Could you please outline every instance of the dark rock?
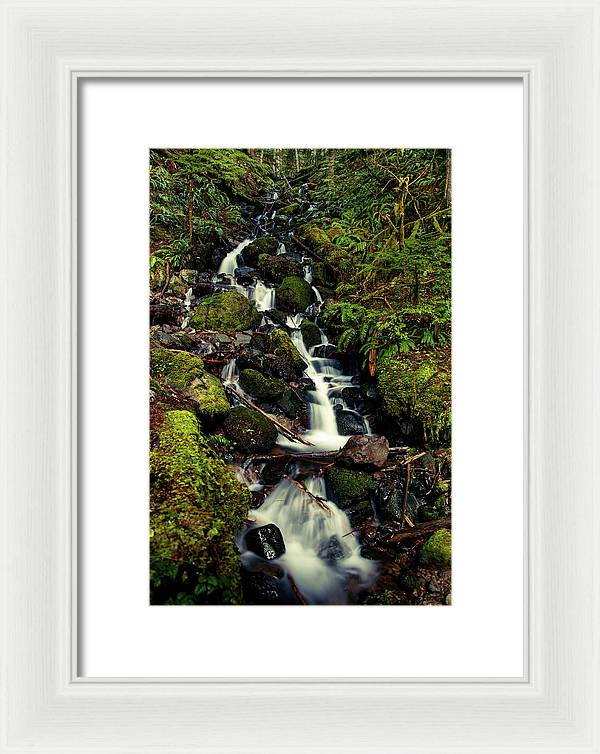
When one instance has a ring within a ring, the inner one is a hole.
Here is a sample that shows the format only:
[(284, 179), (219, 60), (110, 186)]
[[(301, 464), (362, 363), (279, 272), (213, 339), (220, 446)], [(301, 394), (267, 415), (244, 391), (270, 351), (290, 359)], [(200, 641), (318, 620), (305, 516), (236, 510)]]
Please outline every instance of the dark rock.
[(303, 278), (296, 276), (291, 276), (285, 278), (276, 290), (276, 298), (277, 306), (285, 311), (292, 312), (303, 312), (308, 308), (314, 295), (310, 284)]
[(251, 572), (244, 569), (242, 572), (242, 586), (245, 604), (265, 605), (272, 604), (279, 604), (281, 601), (281, 581), (276, 577), (267, 573), (255, 572)]
[(201, 298), (209, 295), (214, 292), (214, 284), (212, 278), (212, 274), (208, 272), (200, 272), (197, 276), (196, 280), (192, 287), (195, 295)]
[(276, 254), (279, 246), (279, 241), (272, 237), (265, 236), (256, 239), (243, 250), (243, 257), (246, 264), (256, 268), (258, 266), (259, 256), (262, 254)]
[(252, 335), (249, 333), (239, 332), (235, 334), (235, 341), (236, 345), (243, 346), (247, 346), (251, 343)]
[(371, 400), (380, 400), (380, 395), (376, 383), (364, 383), (361, 387), (362, 394), (366, 399)]
[(340, 435), (361, 435), (366, 429), (364, 419), (353, 411), (341, 409), (336, 416), (337, 428)]
[(238, 406), (232, 409), (226, 417), (223, 423), (223, 429), (227, 437), (236, 443), (239, 448), (247, 452), (268, 452), (275, 444), (278, 432), (272, 422), (258, 412), (251, 409)]
[(417, 520), (419, 509), (421, 504), (418, 498), (410, 491), (406, 497), (406, 506), (404, 510), (404, 503), (406, 476), (406, 471), (395, 471), (387, 473), (384, 477), (379, 479), (374, 497), (377, 514), (382, 523), (403, 522), (404, 513), (413, 523)]
[(174, 323), (179, 315), (180, 309), (180, 305), (164, 299), (153, 299), (150, 304), (150, 325), (156, 325), (170, 323)]
[(304, 319), (301, 324), (300, 328), (305, 347), (308, 349), (321, 344), (321, 332), (319, 328), (315, 323), (308, 319)]
[(337, 455), (339, 462), (348, 466), (373, 466), (381, 468), (386, 464), (389, 448), (388, 440), (383, 436), (369, 435), (353, 435)]
[(320, 548), (318, 554), (320, 558), (330, 561), (335, 561), (345, 558), (345, 551), (338, 537), (334, 535), (325, 543)]
[(257, 527), (248, 531), (245, 537), (246, 548), (257, 555), (267, 560), (272, 560), (277, 558), (284, 554), (286, 550), (282, 534), (278, 527), (274, 524), (268, 524), (263, 526)]
[(264, 280), (273, 283), (281, 283), (285, 278), (298, 275), (300, 271), (298, 263), (288, 257), (281, 255), (260, 254), (258, 264), (258, 271)]
[(266, 485), (273, 485), (278, 483), (286, 473), (288, 464), (290, 460), (290, 456), (280, 455), (273, 455), (266, 461), (261, 474), (261, 481)]

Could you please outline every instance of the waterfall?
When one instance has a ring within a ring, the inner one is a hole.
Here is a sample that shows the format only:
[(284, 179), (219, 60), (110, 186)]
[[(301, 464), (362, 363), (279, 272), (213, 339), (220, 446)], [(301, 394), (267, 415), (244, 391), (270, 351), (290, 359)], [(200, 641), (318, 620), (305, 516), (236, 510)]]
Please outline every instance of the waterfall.
[[(277, 561), (293, 578), (299, 590), (310, 604), (345, 604), (348, 600), (348, 591), (350, 582), (357, 591), (369, 585), (376, 576), (376, 566), (374, 562), (361, 557), (358, 539), (351, 533), (352, 528), (346, 514), (327, 498), (323, 477), (312, 476), (304, 482), (306, 492), (292, 480), (285, 478), (276, 485), (259, 509), (251, 511), (250, 517), (255, 525), (274, 523), (281, 530), (287, 550)], [(257, 558), (249, 551), (242, 554), (243, 560), (250, 568)]]
[(257, 280), (253, 289), (251, 290), (249, 298), (253, 301), (258, 311), (263, 312), (274, 308), (275, 304), (275, 288), (272, 286), (266, 286), (261, 280)]
[[(250, 571), (259, 571), (264, 561), (246, 547), (246, 535), (251, 528), (274, 523), (282, 534), (286, 550), (276, 561), (282, 575), (279, 582), (284, 602), (298, 602), (297, 590), (308, 604), (346, 604), (351, 598), (351, 594), (366, 589), (377, 576), (377, 564), (361, 556), (358, 537), (354, 534), (348, 516), (327, 495), (325, 480), (322, 474), (310, 475), (301, 481), (294, 478), (299, 474), (298, 467), (290, 469), (273, 487), (258, 509), (249, 510), (249, 525), (240, 532), (236, 540), (245, 567)], [(287, 315), (286, 323), (292, 341), (306, 363), (305, 374), (314, 387), (308, 393), (310, 404), (309, 428), (303, 435), (312, 445), (292, 441), (280, 434), (277, 440), (279, 448), (292, 450), (297, 455), (317, 450), (336, 450), (344, 446), (349, 437), (339, 434), (335, 409), (349, 410), (341, 392), (351, 383), (352, 377), (344, 374), (339, 361), (321, 355), (329, 341), (321, 329), (320, 345), (307, 349), (300, 330), (307, 313)], [(257, 278), (251, 284), (241, 284), (235, 280), (235, 270), (244, 263), (242, 251), (253, 240), (249, 238), (239, 244), (223, 258), (215, 280), (226, 276), (229, 286), (243, 293), (254, 305), (259, 312), (267, 312), (275, 308), (275, 287)], [(265, 487), (262, 477), (266, 462), (256, 463), (250, 458), (237, 472), (238, 477), (254, 494), (261, 494)], [(311, 285), (316, 301), (309, 309), (311, 317), (320, 311), (323, 300), (318, 290), (312, 285), (313, 273), (311, 259), (303, 258), (301, 263), (305, 280)], [(236, 359), (232, 357), (220, 372), (222, 381), (244, 395), (238, 381), (239, 370)], [(266, 209), (258, 221), (259, 226), (270, 215), (272, 220), (277, 213), (272, 205), (270, 214)], [(283, 255), (288, 253), (284, 244), (280, 241), (276, 254)], [(265, 315), (262, 322), (271, 325), (272, 321)]]
[(236, 269), (239, 266), (238, 261), (238, 257), (244, 248), (251, 243), (253, 239), (247, 238), (240, 243), (230, 252), (224, 258), (218, 270), (218, 274), (228, 275), (228, 276), (233, 277)]

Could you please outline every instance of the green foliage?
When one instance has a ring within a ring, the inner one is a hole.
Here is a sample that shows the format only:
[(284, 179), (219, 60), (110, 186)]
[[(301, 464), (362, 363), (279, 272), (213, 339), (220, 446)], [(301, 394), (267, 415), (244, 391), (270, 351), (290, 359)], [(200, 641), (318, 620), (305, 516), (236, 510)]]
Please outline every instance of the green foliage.
[(168, 277), (171, 271), (180, 269), (188, 262), (196, 247), (205, 243), (216, 243), (226, 236), (238, 237), (248, 230), (239, 202), (252, 201), (273, 184), (269, 168), (241, 150), (231, 149), (181, 149), (177, 150), (150, 150), (150, 236), (151, 246), (150, 267), (151, 275), (160, 271)]
[(258, 272), (265, 281), (276, 283), (281, 283), (285, 278), (297, 275), (299, 271), (299, 267), (298, 263), (291, 259), (281, 256), (276, 256), (265, 254), (260, 254), (258, 261)]
[(424, 442), (431, 444), (442, 444), (450, 442), (451, 425), (451, 378), (449, 368), (449, 354), (445, 352), (434, 354), (423, 352), (409, 355), (383, 359), (380, 363), (378, 374), (378, 385), (385, 407), (391, 416), (398, 420), (406, 419), (419, 422), (422, 428)]
[(232, 332), (252, 329), (260, 325), (261, 315), (247, 298), (237, 290), (230, 290), (207, 297), (201, 300), (189, 322), (191, 327), (217, 331)]
[(423, 546), (420, 553), (420, 558), (423, 563), (443, 566), (450, 565), (451, 561), (451, 532), (447, 529), (438, 529), (427, 541)]
[(234, 537), (243, 524), (250, 504), (250, 493), (233, 475), (200, 433), (197, 418), (189, 411), (167, 411), (158, 430), (158, 442), (150, 455), (151, 484), (150, 545), (150, 572), (151, 602), (159, 604), (203, 604), (238, 603), (241, 598), (240, 565)]

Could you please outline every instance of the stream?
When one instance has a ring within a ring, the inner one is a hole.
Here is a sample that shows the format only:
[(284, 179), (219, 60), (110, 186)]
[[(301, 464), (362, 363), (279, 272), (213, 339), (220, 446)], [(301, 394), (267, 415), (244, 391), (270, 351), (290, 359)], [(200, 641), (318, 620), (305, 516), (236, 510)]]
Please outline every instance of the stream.
[[(238, 536), (237, 543), (244, 566), (249, 573), (267, 573), (279, 580), (279, 589), (289, 603), (323, 604), (345, 604), (373, 583), (377, 575), (377, 563), (361, 556), (360, 545), (346, 514), (328, 497), (324, 476), (315, 469), (307, 475), (305, 467), (299, 482), (302, 458), (271, 488), (260, 507), (250, 511), (250, 523)], [(322, 299), (316, 287), (312, 286), (316, 301), (305, 312), (287, 315), (286, 329), (306, 364), (304, 374), (315, 387), (308, 392), (310, 414), (309, 428), (301, 434), (307, 445), (279, 434), (274, 453), (286, 451), (298, 456), (317, 451), (334, 451), (343, 447), (350, 436), (339, 434), (335, 411), (353, 412), (344, 402), (343, 391), (352, 381), (354, 375), (345, 373), (340, 362), (327, 356), (329, 342), (318, 321)], [(262, 326), (272, 329), (283, 327), (269, 318), (269, 311), (276, 307), (275, 287), (255, 275), (252, 283), (240, 283), (235, 272), (245, 266), (244, 250), (255, 238), (268, 233), (280, 241), (278, 254), (287, 254), (286, 243), (291, 231), (286, 235), (275, 232), (277, 194), (272, 194), (262, 214), (255, 221), (255, 234), (239, 243), (222, 261), (214, 280), (221, 289), (235, 288), (250, 300), (262, 315)], [(246, 539), (251, 530), (273, 523), (281, 531), (286, 552), (267, 563), (247, 548)], [(261, 474), (265, 463), (244, 462), (237, 472), (238, 478), (255, 493), (266, 489)], [(239, 385), (237, 363), (233, 358), (223, 369), (221, 376), (223, 382), (242, 398), (251, 399)], [(306, 349), (300, 328), (307, 315), (319, 327), (321, 343)], [(312, 260), (303, 256), (300, 261), (305, 280), (312, 285)], [(362, 422), (364, 434), (371, 434), (368, 419), (357, 414), (357, 421)]]

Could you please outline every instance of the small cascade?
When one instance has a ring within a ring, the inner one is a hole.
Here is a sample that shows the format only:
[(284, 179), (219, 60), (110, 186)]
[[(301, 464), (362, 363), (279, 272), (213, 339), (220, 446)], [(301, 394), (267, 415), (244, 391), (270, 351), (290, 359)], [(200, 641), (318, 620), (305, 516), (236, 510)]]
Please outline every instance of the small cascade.
[[(346, 514), (327, 498), (325, 483), (322, 477), (312, 476), (299, 485), (292, 479), (285, 478), (277, 484), (259, 508), (250, 512), (255, 526), (273, 523), (281, 530), (287, 551), (277, 561), (293, 578), (303, 597), (311, 604), (344, 604), (348, 602), (349, 592), (364, 590), (376, 577), (376, 563), (361, 557), (357, 538), (351, 534), (352, 528)], [(244, 552), (241, 557), (250, 568), (257, 558), (251, 552)]]
[[(249, 513), (250, 526), (239, 533), (237, 541), (244, 564), (251, 571), (260, 567), (261, 559), (245, 547), (245, 536), (251, 528), (274, 523), (282, 533), (286, 552), (275, 561), (287, 577), (282, 583), (287, 584), (289, 603), (297, 601), (297, 589), (308, 604), (344, 604), (352, 600), (351, 595), (368, 587), (376, 577), (376, 563), (361, 557), (359, 542), (346, 515), (327, 495), (324, 477), (318, 473), (297, 481), (298, 470), (291, 468), (273, 487), (260, 506)], [(319, 314), (323, 300), (317, 288), (312, 285), (313, 272), (311, 259), (303, 257), (301, 261), (304, 279), (311, 285), (316, 300), (305, 313), (288, 314), (286, 323), (292, 342), (306, 363), (305, 374), (315, 388), (309, 391), (309, 429), (302, 434), (310, 446), (291, 440), (279, 434), (277, 444), (281, 450), (292, 450), (294, 454), (338, 450), (347, 442), (348, 436), (339, 433), (336, 415), (340, 409), (352, 413), (343, 398), (343, 390), (352, 383), (352, 376), (344, 373), (339, 361), (325, 356), (329, 342), (324, 332), (320, 329), (320, 344), (307, 349), (302, 336), (301, 326), (308, 313), (312, 319)], [(249, 237), (237, 245), (222, 261), (214, 281), (243, 293), (263, 315), (263, 325), (276, 326), (268, 315), (276, 306), (276, 288), (255, 277), (245, 285), (237, 281), (235, 275), (237, 268), (244, 266), (243, 250), (253, 240)], [(266, 463), (254, 463), (250, 458), (237, 471), (238, 478), (256, 495), (262, 494), (265, 486), (261, 478)], [(247, 397), (239, 384), (239, 368), (234, 357), (221, 370), (223, 384), (232, 386), (241, 395)], [(262, 233), (276, 218), (275, 199), (274, 195), (257, 222), (257, 232)], [(283, 255), (289, 253), (281, 240), (276, 254)], [(363, 421), (366, 433), (370, 431), (367, 421), (358, 415)]]
[(247, 238), (240, 243), (230, 252), (224, 258), (218, 270), (218, 275), (225, 275), (233, 278), (236, 268), (239, 267), (239, 257), (244, 248), (252, 242), (252, 238)]

